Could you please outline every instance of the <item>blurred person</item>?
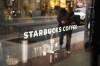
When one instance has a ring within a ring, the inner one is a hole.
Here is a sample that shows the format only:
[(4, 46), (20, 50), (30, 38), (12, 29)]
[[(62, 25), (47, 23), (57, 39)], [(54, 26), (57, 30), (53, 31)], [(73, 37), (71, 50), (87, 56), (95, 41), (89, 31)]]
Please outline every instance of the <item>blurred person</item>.
[(32, 17), (32, 10), (29, 10), (29, 16)]
[(54, 10), (55, 10), (56, 15), (60, 14), (59, 13), (59, 11), (61, 7), (59, 6), (55, 6)]
[(63, 32), (63, 27), (66, 26), (72, 25), (71, 24), (71, 16), (73, 15), (73, 11), (70, 9), (69, 8), (69, 12), (64, 8), (60, 8), (57, 18), (58, 23), (58, 27), (61, 27), (60, 37), (59, 41), (60, 45), (60, 49), (62, 49), (63, 42), (64, 36), (65, 34), (66, 36), (66, 44), (65, 49), (69, 55), (70, 52), (71, 54), (70, 50), (71, 40), (72, 30), (64, 31)]

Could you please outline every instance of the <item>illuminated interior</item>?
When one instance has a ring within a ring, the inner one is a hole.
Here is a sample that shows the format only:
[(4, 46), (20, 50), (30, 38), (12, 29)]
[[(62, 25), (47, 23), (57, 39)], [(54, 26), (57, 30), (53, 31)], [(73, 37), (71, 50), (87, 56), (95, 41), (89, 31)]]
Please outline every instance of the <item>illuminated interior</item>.
[(60, 0), (60, 7), (61, 7), (65, 8), (66, 6), (66, 0)]
[(65, 9), (66, 5), (66, 0), (50, 0), (50, 6), (53, 8), (56, 6), (64, 7)]

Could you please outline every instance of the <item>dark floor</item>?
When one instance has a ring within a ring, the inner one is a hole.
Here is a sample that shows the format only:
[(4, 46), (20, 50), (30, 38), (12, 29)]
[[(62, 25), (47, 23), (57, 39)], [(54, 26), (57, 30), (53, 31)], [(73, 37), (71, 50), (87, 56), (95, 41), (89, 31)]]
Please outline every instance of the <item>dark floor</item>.
[(90, 52), (86, 52), (84, 49), (84, 48), (80, 49), (79, 49), (73, 52), (72, 53), (68, 58), (60, 62), (53, 65), (54, 66), (90, 66)]

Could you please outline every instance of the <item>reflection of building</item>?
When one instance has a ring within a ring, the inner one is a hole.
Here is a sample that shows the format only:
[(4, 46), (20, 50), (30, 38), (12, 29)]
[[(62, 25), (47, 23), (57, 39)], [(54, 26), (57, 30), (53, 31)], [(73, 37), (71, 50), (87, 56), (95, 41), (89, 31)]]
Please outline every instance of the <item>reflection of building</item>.
[(40, 0), (17, 0), (19, 1), (18, 4), (18, 10), (22, 11), (21, 12), (21, 15), (24, 16), (30, 16), (30, 12), (33, 13), (31, 12), (35, 12), (35, 11), (40, 9)]
[[(39, 7), (36, 5), (40, 5), (35, 2), (38, 0), (0, 0), (0, 10), (2, 10), (4, 12), (2, 13), (7, 13), (8, 12), (8, 8), (10, 8), (11, 13), (15, 12), (21, 14), (19, 15), (24, 17), (25, 16), (29, 16), (30, 9), (32, 11), (34, 11), (36, 8), (36, 6)], [(1, 12), (1, 11), (0, 11), (0, 12)]]
[[(66, 7), (66, 0), (23, 0), (23, 6), (22, 10), (25, 11), (21, 13), (24, 13), (26, 11), (26, 13), (30, 11), (29, 10), (33, 11), (33, 15), (39, 15), (40, 14), (40, 15), (44, 15), (48, 14), (48, 10), (49, 12), (52, 8), (53, 10), (55, 6)], [(41, 12), (41, 14), (39, 13)]]
[(48, 12), (52, 13), (51, 12), (54, 8), (55, 6), (66, 7), (66, 0), (0, 0), (1, 1), (3, 2), (0, 2), (0, 7), (1, 9), (3, 5), (3, 9), (2, 10), (4, 10), (4, 9), (7, 10), (8, 9), (7, 2), (7, 1), (11, 1), (9, 2), (13, 5), (11, 5), (11, 10), (12, 12), (16, 11), (18, 17), (20, 15), (22, 17), (30, 16), (30, 14), (33, 16), (41, 15), (41, 12), (43, 16), (44, 15), (48, 14)]

